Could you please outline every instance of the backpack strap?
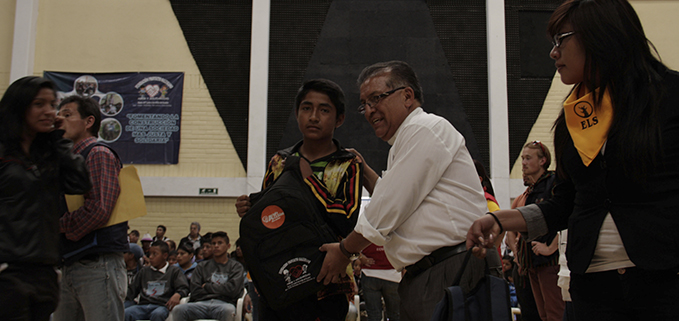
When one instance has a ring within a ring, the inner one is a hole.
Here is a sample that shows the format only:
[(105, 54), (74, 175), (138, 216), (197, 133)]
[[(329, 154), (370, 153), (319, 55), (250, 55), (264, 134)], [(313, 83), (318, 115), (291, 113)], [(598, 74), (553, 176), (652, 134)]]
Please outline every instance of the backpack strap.
[(113, 153), (120, 163), (122, 168), (122, 162), (116, 151), (110, 146), (108, 144), (98, 141), (92, 144), (91, 144), (82, 150), (79, 154), (86, 160), (89, 154), (94, 147), (98, 146), (102, 146), (107, 148)]

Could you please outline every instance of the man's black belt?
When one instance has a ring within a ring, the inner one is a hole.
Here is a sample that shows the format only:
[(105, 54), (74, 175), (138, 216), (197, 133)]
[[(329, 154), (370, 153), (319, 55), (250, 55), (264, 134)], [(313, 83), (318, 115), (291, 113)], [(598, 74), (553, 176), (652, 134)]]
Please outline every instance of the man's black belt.
[(424, 257), (416, 263), (406, 267), (406, 276), (414, 277), (431, 267), (443, 261), (448, 258), (460, 253), (466, 252), (466, 241), (454, 246), (448, 246), (440, 248), (434, 251), (430, 254)]

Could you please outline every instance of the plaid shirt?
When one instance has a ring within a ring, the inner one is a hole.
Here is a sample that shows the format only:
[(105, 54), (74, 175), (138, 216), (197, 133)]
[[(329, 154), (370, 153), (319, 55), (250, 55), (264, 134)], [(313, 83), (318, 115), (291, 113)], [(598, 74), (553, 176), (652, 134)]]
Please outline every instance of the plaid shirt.
[[(114, 154), (106, 147), (100, 146), (92, 148), (86, 160), (86, 164), (89, 171), (90, 177), (93, 187), (89, 192), (84, 195), (84, 205), (75, 211), (65, 213), (60, 219), (60, 232), (65, 233), (67, 239), (76, 241), (107, 223), (120, 193), (120, 188), (118, 180), (121, 164)], [(89, 137), (75, 144), (73, 150), (74, 154), (80, 153), (84, 148), (97, 141), (97, 137)]]

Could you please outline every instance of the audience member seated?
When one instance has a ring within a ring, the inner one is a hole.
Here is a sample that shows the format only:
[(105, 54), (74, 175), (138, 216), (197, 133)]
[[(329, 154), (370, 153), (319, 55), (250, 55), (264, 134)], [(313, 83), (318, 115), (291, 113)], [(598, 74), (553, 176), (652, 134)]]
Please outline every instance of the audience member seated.
[(124, 252), (124, 260), (126, 265), (128, 284), (132, 281), (133, 278), (142, 267), (142, 259), (144, 255), (142, 250), (140, 246), (131, 242), (129, 245), (129, 251)]
[(164, 236), (167, 230), (167, 228), (163, 225), (158, 225), (156, 230), (156, 234), (153, 238), (153, 241), (158, 241), (158, 240), (163, 241), (167, 241), (170, 239)]
[(141, 246), (144, 253), (148, 258), (149, 254), (149, 250), (153, 241), (151, 236), (147, 233), (146, 235), (145, 233), (141, 240), (142, 246)]
[(189, 282), (193, 272), (197, 265), (195, 261), (194, 253), (194, 249), (188, 244), (181, 244), (177, 252), (177, 263), (174, 265), (181, 269)]
[(247, 266), (240, 247), (240, 239), (238, 239), (235, 243), (235, 247), (234, 251), (231, 252), (230, 257), (242, 264), (247, 272)]
[(174, 265), (177, 263), (177, 259), (178, 253), (176, 250), (171, 250), (168, 255), (168, 262), (170, 265)]
[(201, 229), (200, 223), (198, 222), (192, 222), (190, 225), (190, 234), (180, 240), (179, 246), (180, 246), (185, 243), (189, 244), (193, 247), (194, 251), (201, 247), (201, 246), (203, 242), (202, 237), (199, 233)]
[[(203, 236), (202, 242), (203, 241), (200, 254), (201, 254), (201, 261), (205, 261), (211, 259), (212, 259), (212, 243), (211, 245), (212, 234), (210, 231)], [(196, 262), (200, 262), (197, 259)]]
[(176, 251), (177, 247), (176, 242), (172, 240), (169, 240), (169, 239), (165, 242), (168, 244), (170, 252), (171, 251)]
[(242, 265), (234, 260), (230, 260), (227, 252), (230, 247), (228, 235), (224, 232), (216, 232), (212, 236), (213, 257), (198, 264), (191, 279), (191, 292), (190, 303), (177, 306), (173, 312), (174, 321), (194, 320), (204, 318), (232, 321), (237, 300), (242, 295), (244, 286), (244, 269)]
[(202, 246), (194, 251), (194, 262), (198, 262), (203, 261), (203, 255)]
[(169, 313), (180, 301), (181, 297), (188, 296), (189, 292), (188, 282), (181, 269), (175, 266), (171, 266), (167, 263), (167, 259), (169, 250), (167, 244), (161, 241), (156, 241), (151, 245), (149, 259), (152, 264), (141, 269), (134, 278), (132, 282), (128, 287), (127, 300), (132, 300), (139, 295), (139, 304), (125, 308), (125, 321), (145, 320), (156, 321), (165, 321)]
[(140, 234), (138, 230), (131, 230), (128, 235), (129, 243), (131, 243), (136, 244), (139, 240)]

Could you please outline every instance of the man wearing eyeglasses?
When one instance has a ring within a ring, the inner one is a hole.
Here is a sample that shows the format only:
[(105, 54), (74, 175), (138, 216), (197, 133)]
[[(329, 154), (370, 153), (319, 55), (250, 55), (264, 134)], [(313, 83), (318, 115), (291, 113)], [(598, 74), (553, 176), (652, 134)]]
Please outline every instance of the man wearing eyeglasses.
[[(464, 137), (444, 118), (425, 112), (421, 107), (423, 100), (422, 91), (415, 73), (409, 65), (399, 60), (374, 64), (364, 69), (358, 79), (361, 103), (358, 109), (373, 128), (377, 137), (391, 144), (386, 170), (381, 178), (365, 163), (364, 186), (372, 195), (371, 202), (359, 218), (354, 231), (339, 243), (325, 244), (320, 249), (328, 252), (318, 280), (326, 283), (338, 281), (350, 259), (370, 244), (383, 245), (388, 259), (395, 269), (406, 272), (399, 286), (401, 320), (429, 320), (436, 304), (444, 295), (443, 289), (451, 284), (464, 259), (466, 232), (473, 221), (487, 211), (486, 200), (471, 157), (465, 145)], [(484, 274), (484, 261), (471, 259), (461, 284), (468, 291)], [(491, 268), (499, 275), (500, 258), (496, 255), (489, 258)]]
[[(508, 231), (506, 243), (515, 254), (518, 265), (515, 280), (517, 294), (522, 310), (522, 317), (527, 320), (561, 320), (565, 305), (561, 295), (561, 290), (557, 284), (559, 268), (558, 236), (556, 232), (544, 235), (531, 242), (526, 242), (526, 236), (515, 232)], [(537, 204), (551, 197), (556, 176), (554, 172), (548, 170), (551, 163), (551, 155), (549, 149), (539, 141), (534, 141), (525, 144), (521, 155), (524, 180), (524, 185), (528, 186), (524, 193), (515, 199), (511, 208), (533, 204)], [(521, 279), (529, 279), (530, 282), (520, 282)], [(534, 316), (536, 307), (539, 317)]]

